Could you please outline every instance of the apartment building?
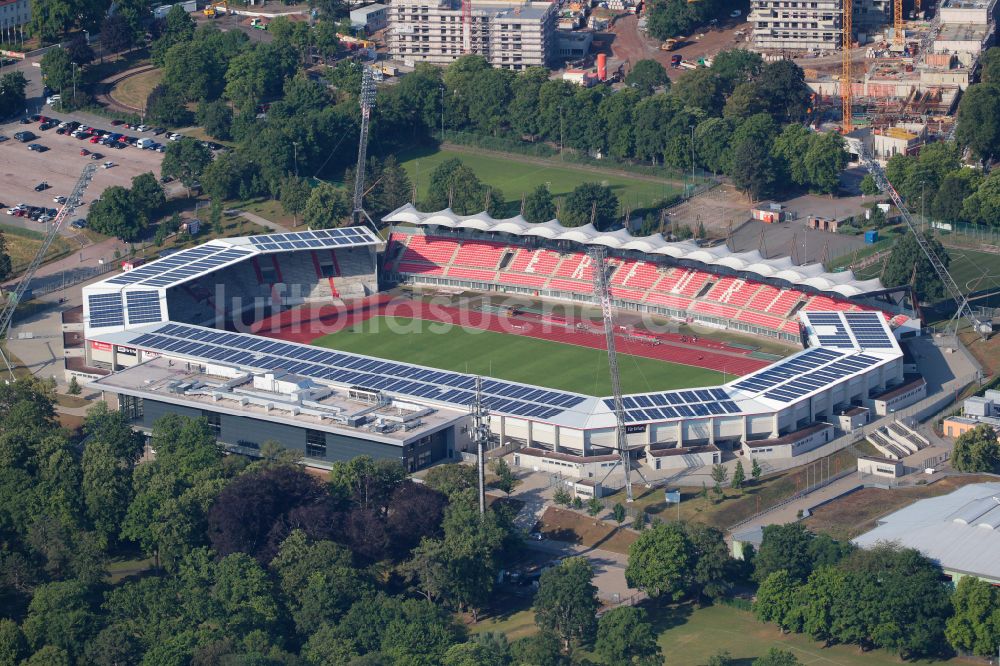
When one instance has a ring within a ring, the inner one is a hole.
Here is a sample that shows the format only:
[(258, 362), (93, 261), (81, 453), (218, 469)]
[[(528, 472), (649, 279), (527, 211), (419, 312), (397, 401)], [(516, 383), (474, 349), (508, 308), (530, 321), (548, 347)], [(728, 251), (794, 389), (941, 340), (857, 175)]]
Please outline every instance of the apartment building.
[[(521, 5), (485, 0), (472, 0), (470, 52), (486, 57), (492, 66), (518, 70), (533, 66), (549, 66), (555, 48), (556, 9), (553, 3), (526, 3)], [(443, 0), (438, 3), (425, 0), (394, 0), (390, 8), (388, 45), (391, 56), (408, 63), (425, 62), (445, 65), (465, 54), (461, 4), (460, 0)]]
[[(788, 50), (795, 51), (831, 51), (839, 49), (842, 43), (842, 25), (843, 5), (842, 0), (751, 0), (751, 10), (748, 19), (752, 25), (752, 44), (754, 49), (760, 51)], [(863, 44), (869, 42), (872, 34), (882, 31), (886, 27), (892, 0), (853, 0), (853, 38)]]
[[(30, 0), (0, 0), (0, 29), (6, 30), (25, 25), (31, 20), (31, 4)], [(12, 41), (12, 35), (8, 34), (0, 35), (0, 41)]]

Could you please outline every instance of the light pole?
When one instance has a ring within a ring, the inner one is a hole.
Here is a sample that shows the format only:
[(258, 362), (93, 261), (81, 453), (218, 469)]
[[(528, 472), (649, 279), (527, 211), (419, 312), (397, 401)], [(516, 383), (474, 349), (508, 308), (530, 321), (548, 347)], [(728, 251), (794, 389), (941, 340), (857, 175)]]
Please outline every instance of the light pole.
[(445, 127), (444, 123), (445, 103), (445, 87), (440, 85), (441, 99), (441, 142), (444, 142), (445, 138)]
[(76, 75), (76, 71), (77, 63), (71, 62), (72, 67), (73, 89), (73, 101), (75, 106), (76, 82), (75, 84)]
[(695, 185), (695, 173), (694, 132), (695, 126), (691, 125), (689, 126), (691, 133), (691, 140), (690, 144), (691, 150), (691, 192), (689, 196), (693, 196)]
[(560, 117), (560, 160), (563, 160), (563, 148), (564, 150), (563, 141), (563, 128), (564, 122), (563, 107), (561, 106), (559, 107)]
[(295, 174), (297, 180), (299, 176), (298, 168), (297, 153), (298, 142), (293, 142), (293, 159), (295, 170)]

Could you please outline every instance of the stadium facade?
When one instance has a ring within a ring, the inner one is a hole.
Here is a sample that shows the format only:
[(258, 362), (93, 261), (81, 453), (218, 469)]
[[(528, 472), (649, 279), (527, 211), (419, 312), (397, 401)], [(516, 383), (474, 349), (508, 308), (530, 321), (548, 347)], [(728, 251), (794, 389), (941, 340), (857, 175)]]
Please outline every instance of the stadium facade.
[[(380, 264), (384, 279), (408, 278), (399, 268), (417, 265), (391, 240), (404, 229), (394, 229), (387, 252), (381, 240), (363, 228), (352, 228), (210, 241), (84, 288), (84, 321), (88, 363), (112, 371), (92, 384), (114, 397), (137, 426), (147, 428), (164, 412), (206, 417), (225, 447), (253, 455), (269, 438), (303, 453), (308, 464), (323, 466), (361, 454), (400, 459), (411, 471), (471, 449), (469, 405), (474, 400), (474, 376), (226, 330), (226, 324), (299, 305), (370, 295), (378, 289)], [(876, 281), (859, 282), (848, 272), (835, 274), (706, 248), (589, 229), (567, 230), (554, 223), (532, 226), (518, 219), (497, 222), (484, 215), (459, 218), (448, 211), (423, 215), (408, 205), (387, 217), (388, 221), (416, 223), (418, 232), (449, 233), (460, 246), (468, 241), (477, 261), (493, 262), (493, 286), (506, 274), (515, 275), (519, 251), (577, 254), (589, 243), (607, 244), (630, 281), (646, 263), (665, 274), (677, 269), (707, 273), (713, 285), (728, 279), (727, 295), (744, 285), (775, 290), (761, 298), (776, 303), (792, 285), (820, 304), (833, 303), (836, 307), (819, 310), (803, 306), (771, 319), (794, 323), (804, 349), (763, 369), (719, 386), (625, 395), (627, 437), (635, 462), (652, 470), (699, 465), (719, 459), (723, 451), (739, 451), (761, 457), (794, 457), (833, 439), (839, 413), (870, 407), (872, 397), (904, 382), (903, 355), (896, 337), (913, 331), (913, 319), (902, 313), (899, 302), (887, 313), (861, 303), (868, 294), (884, 292)], [(519, 464), (588, 480), (614, 464), (615, 422), (611, 399), (488, 378), (481, 385), (495, 442), (516, 448)], [(441, 270), (433, 279), (447, 279), (460, 255), (461, 247), (425, 263)], [(541, 298), (587, 299), (584, 290), (568, 292), (527, 287)], [(483, 242), (509, 248), (498, 255), (478, 254)], [(578, 265), (568, 277), (565, 286), (584, 281), (586, 271)], [(714, 288), (706, 283), (697, 288), (689, 308)], [(681, 291), (695, 280), (686, 272)]]

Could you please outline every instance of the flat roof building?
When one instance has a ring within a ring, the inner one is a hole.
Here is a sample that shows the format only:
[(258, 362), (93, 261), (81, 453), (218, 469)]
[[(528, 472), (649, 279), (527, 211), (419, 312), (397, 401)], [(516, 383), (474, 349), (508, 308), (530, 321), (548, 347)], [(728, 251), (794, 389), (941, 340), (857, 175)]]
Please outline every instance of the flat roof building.
[[(492, 66), (520, 70), (533, 66), (548, 66), (556, 50), (556, 8), (554, 3), (542, 2), (515, 4), (485, 0), (472, 0), (469, 52), (484, 56)], [(427, 0), (395, 0), (389, 12), (390, 29), (388, 43), (391, 56), (407, 63), (426, 62), (444, 65), (452, 62), (466, 53), (461, 4), (458, 0), (431, 2)]]
[(920, 500), (877, 521), (877, 527), (853, 540), (854, 545), (869, 548), (881, 542), (895, 542), (904, 547), (916, 549), (929, 558), (939, 563), (945, 573), (955, 582), (963, 576), (971, 575), (1000, 585), (1000, 487), (999, 482), (967, 485), (943, 496)]

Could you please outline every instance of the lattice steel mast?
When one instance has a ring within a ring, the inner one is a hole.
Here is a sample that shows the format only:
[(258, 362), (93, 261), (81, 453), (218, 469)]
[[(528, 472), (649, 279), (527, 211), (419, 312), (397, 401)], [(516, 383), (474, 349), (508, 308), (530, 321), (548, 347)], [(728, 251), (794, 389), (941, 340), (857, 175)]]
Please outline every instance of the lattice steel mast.
[(489, 412), (482, 400), (482, 377), (477, 376), (475, 382), (475, 399), (470, 408), (473, 421), (472, 435), (477, 447), (477, 463), (478, 485), (479, 507), (481, 515), (485, 513), (486, 506), (485, 493), (485, 453), (490, 434), (489, 423)]
[(842, 99), (842, 127), (845, 134), (853, 131), (852, 116), (852, 99), (851, 70), (852, 66), (851, 57), (852, 31), (852, 0), (843, 0), (842, 35), (842, 69), (840, 85), (840, 91)]
[(353, 201), (352, 223), (357, 227), (363, 223), (362, 216), (375, 226), (363, 208), (363, 198), (366, 167), (369, 126), (371, 111), (375, 104), (376, 92), (375, 81), (369, 64), (363, 64), (361, 87), (359, 98), (361, 110), (361, 121), (358, 152), (354, 186)]
[[(95, 163), (91, 163), (84, 168), (69, 197), (50, 225), (38, 251), (19, 281), (14, 291), (0, 313), (0, 339), (8, 334), (16, 308), (26, 292), (35, 272), (41, 264), (51, 244), (58, 235), (62, 225), (66, 218), (75, 210), (75, 206), (80, 202), (84, 191), (91, 181), (96, 167)], [(0, 348), (0, 356), (12, 378), (14, 377), (13, 369), (5, 352)]]
[(977, 317), (969, 304), (968, 300), (952, 277), (932, 246), (913, 222), (903, 200), (886, 176), (882, 167), (867, 151), (862, 140), (860, 143), (859, 156), (881, 191), (889, 196), (899, 211), (908, 229), (914, 236), (918, 244), (947, 291), (948, 295), (957, 303), (958, 309), (954, 318), (966, 317), (975, 330), (984, 340), (992, 330), (992, 324)]
[(630, 476), (631, 466), (629, 458), (625, 424), (625, 419), (614, 335), (614, 314), (607, 276), (606, 249), (602, 246), (596, 246), (589, 252), (594, 264), (594, 294), (600, 300), (606, 339), (613, 398), (614, 411), (616, 422), (616, 442), (620, 457), (619, 463), (623, 468), (627, 503), (633, 501), (633, 495)]

